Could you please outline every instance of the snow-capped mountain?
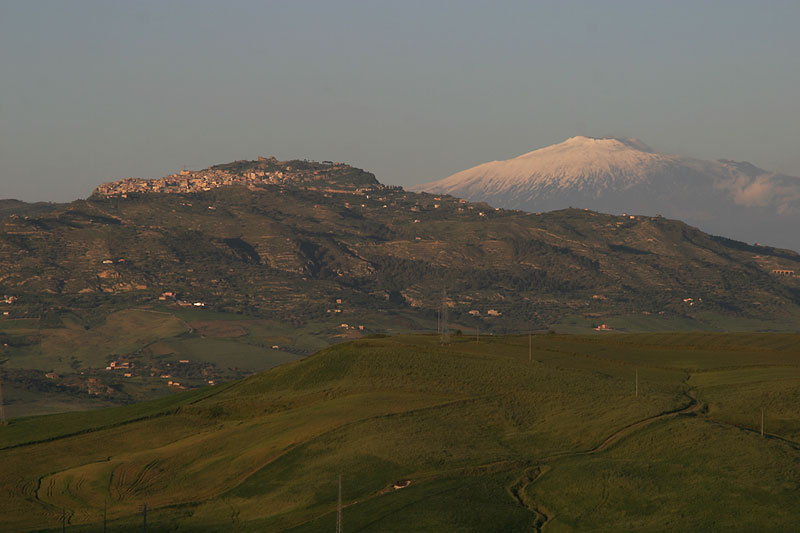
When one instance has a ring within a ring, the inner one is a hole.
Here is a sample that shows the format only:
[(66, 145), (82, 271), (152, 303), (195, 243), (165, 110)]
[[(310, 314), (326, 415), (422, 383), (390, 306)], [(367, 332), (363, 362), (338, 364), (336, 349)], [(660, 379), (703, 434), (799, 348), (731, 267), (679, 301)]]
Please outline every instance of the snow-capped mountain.
[(800, 250), (800, 178), (767, 172), (750, 164), (725, 160), (708, 161), (659, 153), (636, 139), (594, 138), (577, 136), (558, 144), (533, 151), (509, 160), (484, 163), (441, 180), (412, 187), (410, 190), (449, 194), (475, 201), (484, 201), (493, 206), (539, 212), (570, 207), (584, 207), (603, 212), (666, 216), (683, 220), (706, 231), (727, 237)]

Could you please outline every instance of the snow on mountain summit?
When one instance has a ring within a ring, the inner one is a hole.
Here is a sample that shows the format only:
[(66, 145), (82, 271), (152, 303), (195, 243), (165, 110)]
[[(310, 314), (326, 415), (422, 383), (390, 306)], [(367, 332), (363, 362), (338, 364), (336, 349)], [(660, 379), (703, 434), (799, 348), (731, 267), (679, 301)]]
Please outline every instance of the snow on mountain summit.
[(641, 181), (651, 172), (673, 162), (676, 157), (652, 152), (647, 146), (634, 139), (596, 138), (577, 136), (558, 144), (532, 151), (509, 160), (488, 162), (455, 174), (443, 180), (419, 186), (413, 189), (471, 197), (486, 194), (500, 194), (504, 192), (523, 192), (527, 189), (560, 188), (584, 189), (589, 188), (627, 188)]
[(493, 206), (531, 211), (546, 211), (574, 206), (612, 213), (632, 212), (651, 215), (658, 214), (680, 219), (712, 232), (750, 241), (770, 242), (800, 250), (800, 236), (786, 230), (788, 224), (800, 223), (800, 178), (770, 173), (747, 163), (737, 163), (729, 160), (707, 161), (656, 152), (638, 139), (602, 138), (575, 136), (557, 144), (535, 150), (507, 160), (487, 162), (454, 174), (444, 179), (412, 187), (414, 191), (449, 194), (473, 201), (484, 201)]

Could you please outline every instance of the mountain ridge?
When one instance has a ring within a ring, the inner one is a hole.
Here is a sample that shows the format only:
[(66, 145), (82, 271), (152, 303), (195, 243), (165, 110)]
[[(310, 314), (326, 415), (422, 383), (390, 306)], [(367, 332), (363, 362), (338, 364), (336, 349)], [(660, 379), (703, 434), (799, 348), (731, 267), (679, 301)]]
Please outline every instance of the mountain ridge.
[[(328, 344), (373, 333), (436, 332), (439, 314), (446, 305), (452, 332), (489, 334), (551, 329), (561, 331), (748, 330), (797, 331), (800, 318), (800, 256), (794, 252), (712, 236), (682, 222), (657, 216), (610, 215), (578, 208), (538, 214), (499, 209), (450, 196), (415, 193), (383, 185), (362, 186), (359, 179), (372, 174), (347, 167), (341, 175), (351, 180), (232, 184), (189, 192), (156, 191), (97, 194), (44, 213), (0, 217), (0, 343), (7, 390), (15, 402), (27, 398), (31, 386), (59, 403), (58, 395), (91, 394), (98, 401), (123, 401), (166, 392), (167, 387), (194, 387), (208, 380), (228, 379), (300, 357)], [(129, 379), (115, 376), (113, 363), (130, 363)]]
[(685, 221), (706, 231), (749, 242), (767, 242), (800, 250), (800, 238), (786, 227), (800, 221), (800, 178), (769, 172), (748, 163), (729, 160), (710, 161), (659, 153), (637, 139), (595, 138), (576, 136), (561, 143), (538, 149), (507, 160), (489, 162), (461, 171), (441, 180), (414, 186), (409, 190), (451, 194), (475, 201), (485, 201), (494, 206), (538, 212), (577, 206), (610, 213), (633, 212), (650, 215), (660, 214)]
[[(592, 302), (600, 316), (625, 307), (640, 312), (687, 312), (675, 292), (703, 293), (706, 304), (756, 317), (766, 312), (756, 293), (765, 290), (787, 305), (800, 303), (794, 280), (774, 277), (772, 271), (800, 271), (800, 257), (795, 253), (712, 237), (680, 222), (659, 217), (617, 216), (573, 209), (537, 215), (497, 209), (453, 197), (415, 193), (379, 184), (372, 174), (345, 166), (338, 171), (359, 178), (349, 184), (320, 185), (318, 180), (223, 185), (193, 192), (102, 193), (36, 217), (17, 216), (0, 220), (1, 293), (17, 297), (27, 316), (35, 315), (40, 301), (62, 306), (67, 302), (104, 301), (113, 306), (116, 299), (149, 302), (165, 291), (179, 293), (188, 301), (201, 301), (220, 310), (263, 313), (300, 320), (305, 316), (324, 316), (338, 290), (359, 294), (361, 311), (387, 306), (430, 314), (441, 305), (441, 280), (455, 277), (447, 289), (462, 292), (452, 316), (474, 322), (468, 311), (495, 309), (503, 314), (491, 323), (514, 329), (536, 316), (540, 326), (549, 324), (566, 310), (577, 313), (593, 295), (606, 295)], [(230, 163), (241, 170), (256, 162)], [(561, 300), (560, 307), (533, 303)], [(312, 173), (321, 163), (306, 162)], [(359, 181), (366, 175), (371, 182), (367, 188)]]

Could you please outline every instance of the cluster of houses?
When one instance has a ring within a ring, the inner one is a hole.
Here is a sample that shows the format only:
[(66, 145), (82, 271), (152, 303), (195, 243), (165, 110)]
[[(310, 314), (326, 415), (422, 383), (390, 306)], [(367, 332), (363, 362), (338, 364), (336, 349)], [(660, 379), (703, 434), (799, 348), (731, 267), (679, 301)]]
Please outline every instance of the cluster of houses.
[(173, 291), (166, 291), (161, 293), (161, 295), (157, 298), (161, 301), (173, 301), (180, 307), (197, 307), (201, 308), (206, 306), (206, 303), (201, 301), (189, 301), (177, 299), (177, 294)]
[[(489, 309), (486, 313), (487, 316), (492, 317), (498, 317), (502, 315), (503, 314), (499, 311), (495, 309)], [(468, 314), (477, 317), (481, 316), (481, 312), (478, 310), (474, 309), (469, 311), (468, 310)]]
[[(132, 363), (125, 361), (117, 361), (115, 360), (110, 362), (108, 366), (106, 366), (106, 371), (121, 370), (130, 370), (134, 368), (134, 366)], [(127, 375), (124, 377), (132, 377)]]
[[(17, 297), (13, 296), (4, 295), (3, 298), (2, 302), (5, 304), (10, 305), (17, 301)], [(9, 316), (11, 312), (7, 311), (3, 311), (2, 314), (4, 316)]]
[[(128, 378), (133, 377), (134, 373), (135, 364), (129, 361), (117, 360), (112, 360), (106, 367), (106, 371), (122, 371), (122, 376)], [(184, 390), (187, 386), (174, 379), (173, 375), (167, 371), (160, 370), (156, 367), (150, 368), (150, 377), (157, 377), (167, 381), (167, 387)], [(189, 359), (180, 359), (174, 367), (172, 363), (165, 363), (167, 367), (175, 368), (180, 367), (186, 368), (191, 362)], [(216, 380), (208, 378), (206, 382), (210, 385), (216, 385)]]
[(172, 174), (160, 179), (127, 178), (115, 182), (103, 184), (95, 189), (95, 193), (109, 197), (116, 196), (127, 197), (128, 194), (137, 193), (190, 193), (210, 190), (219, 187), (229, 185), (239, 185), (272, 184), (284, 182), (284, 176), (282, 172), (268, 173), (261, 171), (248, 173), (241, 176), (218, 170), (207, 169), (202, 171), (192, 171), (184, 170), (177, 174)]
[(206, 191), (223, 186), (240, 185), (252, 188), (259, 185), (281, 185), (317, 181), (324, 178), (326, 174), (347, 167), (341, 163), (331, 163), (317, 170), (297, 170), (288, 165), (284, 166), (274, 158), (259, 157), (259, 162), (270, 163), (261, 167), (255, 166), (238, 173), (218, 168), (210, 168), (198, 171), (186, 170), (158, 179), (126, 178), (121, 180), (100, 185), (95, 189), (94, 194), (109, 197), (119, 197), (126, 198), (129, 193), (192, 193)]
[(350, 325), (346, 323), (342, 323), (337, 327), (344, 329), (357, 329), (361, 331), (362, 331), (366, 328), (362, 325)]

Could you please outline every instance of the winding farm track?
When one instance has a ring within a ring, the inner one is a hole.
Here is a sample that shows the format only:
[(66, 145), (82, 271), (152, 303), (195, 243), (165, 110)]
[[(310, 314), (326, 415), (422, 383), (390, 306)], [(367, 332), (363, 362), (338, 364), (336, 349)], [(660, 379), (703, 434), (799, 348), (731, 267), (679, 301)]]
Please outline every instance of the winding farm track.
[[(633, 423), (618, 430), (592, 449), (581, 452), (576, 452), (565, 454), (570, 456), (585, 455), (590, 455), (604, 450), (608, 448), (620, 439), (642, 427), (659, 420), (675, 417), (679, 415), (695, 412), (702, 408), (702, 403), (697, 400), (693, 391), (684, 394), (689, 398), (689, 404), (681, 408), (664, 412), (641, 420)], [(547, 459), (558, 457), (559, 456), (552, 456)]]
[[(543, 458), (542, 463), (571, 457), (592, 455), (607, 449), (620, 440), (640, 429), (654, 422), (696, 412), (702, 408), (702, 404), (696, 397), (692, 390), (684, 394), (689, 400), (688, 405), (645, 418), (619, 429), (591, 449), (580, 451), (556, 453)], [(526, 489), (543, 475), (550, 470), (550, 465), (544, 464), (526, 470), (525, 474), (521, 477), (509, 488), (509, 492), (518, 504), (530, 511), (536, 517), (533, 528), (535, 532), (541, 532), (553, 517), (539, 506), (527, 501), (525, 495)]]

